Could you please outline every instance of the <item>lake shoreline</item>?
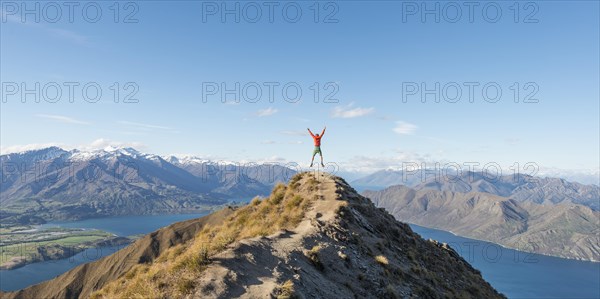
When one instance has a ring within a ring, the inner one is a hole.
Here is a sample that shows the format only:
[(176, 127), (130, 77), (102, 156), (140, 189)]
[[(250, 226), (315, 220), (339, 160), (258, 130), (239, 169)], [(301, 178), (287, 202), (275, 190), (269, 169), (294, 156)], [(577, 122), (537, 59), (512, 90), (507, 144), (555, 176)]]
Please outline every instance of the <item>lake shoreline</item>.
[(133, 242), (133, 239), (119, 236), (115, 236), (110, 238), (87, 243), (78, 244), (77, 246), (63, 246), (57, 244), (52, 248), (56, 250), (48, 254), (43, 254), (38, 248), (38, 254), (33, 255), (29, 259), (22, 257), (15, 257), (8, 261), (0, 265), (0, 271), (10, 271), (32, 264), (48, 261), (66, 259), (76, 255), (79, 253), (91, 248), (110, 246), (118, 246), (128, 244)]
[(415, 223), (404, 221), (397, 219), (399, 221), (409, 224), (431, 229), (439, 230), (442, 231), (447, 232), (455, 236), (489, 243), (500, 246), (504, 248), (513, 250), (525, 253), (536, 254), (551, 257), (564, 259), (569, 260), (589, 262), (596, 263), (600, 263), (600, 260), (588, 259), (570, 257), (554, 255), (547, 254), (539, 252), (529, 251), (515, 248), (498, 243), (494, 241), (484, 239), (480, 239), (475, 237), (464, 235), (460, 235), (450, 230), (438, 227), (433, 227)]
[(474, 268), (480, 271), (485, 279), (497, 290), (510, 298), (600, 298), (600, 289), (597, 284), (600, 279), (600, 263), (589, 261), (570, 259), (515, 250), (492, 242), (464, 237), (449, 231), (408, 223), (412, 230), (424, 239), (432, 239), (442, 243), (446, 243)]

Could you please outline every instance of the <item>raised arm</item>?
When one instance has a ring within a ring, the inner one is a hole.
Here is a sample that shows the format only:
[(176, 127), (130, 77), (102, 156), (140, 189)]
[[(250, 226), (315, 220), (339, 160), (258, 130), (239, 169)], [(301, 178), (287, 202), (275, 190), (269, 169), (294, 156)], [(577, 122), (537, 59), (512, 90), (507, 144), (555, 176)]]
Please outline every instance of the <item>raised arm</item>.
[(326, 128), (325, 126), (321, 134), (321, 137), (324, 135)]
[(314, 135), (308, 127), (307, 129), (309, 133), (312, 137), (316, 137)]

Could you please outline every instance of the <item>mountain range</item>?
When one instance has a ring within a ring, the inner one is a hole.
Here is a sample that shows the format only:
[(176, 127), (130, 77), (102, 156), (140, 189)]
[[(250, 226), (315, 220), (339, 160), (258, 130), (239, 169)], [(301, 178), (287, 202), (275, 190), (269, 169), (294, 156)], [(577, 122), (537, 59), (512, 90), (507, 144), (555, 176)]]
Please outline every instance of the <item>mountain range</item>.
[(406, 224), (399, 222), (385, 210), (377, 208), (369, 199), (360, 195), (341, 178), (321, 173), (300, 173), (292, 178), (288, 185), (278, 184), (268, 197), (255, 199), (248, 205), (241, 207), (228, 207), (207, 216), (174, 224), (144, 236), (128, 247), (92, 263), (81, 265), (51, 280), (14, 292), (0, 294), (4, 298), (256, 298), (506, 298), (483, 279), (479, 271), (475, 269), (446, 244), (423, 239)]
[[(5, 225), (42, 223), (51, 220), (72, 220), (105, 216), (196, 212), (214, 209), (233, 201), (247, 201), (257, 195), (265, 195), (278, 182), (287, 181), (296, 171), (277, 164), (243, 164), (225, 161), (214, 161), (191, 156), (161, 156), (142, 153), (132, 148), (108, 148), (93, 151), (67, 150), (56, 147), (10, 154), (0, 156), (0, 221)], [(600, 188), (595, 185), (585, 185), (556, 178), (542, 178), (525, 175), (491, 178), (482, 172), (466, 172), (460, 175), (435, 177), (421, 170), (406, 176), (400, 171), (381, 171), (355, 181), (354, 186), (386, 186), (401, 184), (407, 186), (394, 186), (382, 191), (364, 193), (401, 220), (425, 226), (449, 230), (461, 235), (490, 241), (528, 251), (564, 257), (592, 260), (599, 260), (598, 224), (600, 203)]]
[(469, 192), (483, 192), (513, 199), (519, 202), (527, 201), (542, 204), (556, 204), (562, 202), (580, 204), (587, 206), (596, 211), (600, 210), (600, 187), (596, 185), (586, 185), (575, 182), (570, 182), (560, 178), (540, 177), (522, 174), (493, 177), (483, 172), (464, 172), (458, 175), (432, 175), (430, 170), (419, 170), (415, 172), (407, 173), (401, 171), (383, 170), (353, 181), (353, 185), (361, 186), (362, 189), (379, 189), (396, 185), (404, 185), (418, 190), (427, 189), (442, 191), (451, 191), (464, 193)]
[(289, 179), (296, 171), (279, 165), (243, 165), (230, 162), (211, 161), (194, 157), (161, 156), (142, 153), (132, 148), (118, 148), (110, 147), (95, 151), (65, 150), (54, 146), (44, 149), (0, 155), (0, 203), (3, 208), (0, 214), (3, 223), (20, 223), (24, 224), (52, 220), (68, 220), (119, 215), (193, 212), (224, 204), (233, 199), (249, 200), (253, 196), (267, 194), (275, 183)]
[(362, 194), (372, 199), (376, 205), (385, 208), (399, 220), (434, 228), (450, 231), (459, 235), (489, 241), (520, 250), (562, 257), (596, 261), (600, 261), (600, 213), (598, 209), (600, 198), (598, 186), (568, 182), (562, 179), (521, 176), (516, 179), (509, 175), (492, 180), (481, 173), (470, 172), (452, 179), (444, 178), (433, 179), (415, 184), (411, 187), (403, 185), (395, 185), (379, 191), (364, 191)]
[[(379, 189), (399, 184), (411, 186), (427, 181), (437, 173), (439, 177), (440, 172), (450, 172), (449, 177), (457, 173), (451, 168), (441, 170), (439, 169), (419, 168), (409, 171), (391, 169), (385, 169), (366, 174), (356, 174), (353, 176), (352, 183), (357, 189), (364, 189), (368, 188), (375, 189)], [(537, 170), (535, 176), (541, 178), (561, 178), (570, 182), (576, 182), (583, 185), (591, 185), (600, 186), (600, 170), (563, 170), (551, 168), (541, 170)]]

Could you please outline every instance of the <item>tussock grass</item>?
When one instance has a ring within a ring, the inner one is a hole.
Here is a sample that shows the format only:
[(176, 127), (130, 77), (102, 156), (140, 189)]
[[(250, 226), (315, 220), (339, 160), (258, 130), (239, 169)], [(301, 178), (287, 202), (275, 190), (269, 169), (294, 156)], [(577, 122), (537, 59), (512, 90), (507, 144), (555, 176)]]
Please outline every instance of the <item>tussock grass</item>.
[[(170, 248), (162, 253), (151, 265), (137, 265), (119, 279), (110, 283), (100, 290), (92, 294), (92, 298), (176, 298), (185, 296), (195, 291), (198, 274), (206, 269), (211, 264), (211, 257), (223, 251), (231, 244), (239, 240), (260, 236), (266, 236), (284, 229), (293, 229), (302, 221), (305, 212), (310, 206), (312, 201), (302, 196), (302, 184), (293, 189), (283, 184), (278, 184), (274, 188), (270, 196), (264, 199), (255, 198), (246, 206), (239, 208), (221, 224), (212, 226), (207, 226), (190, 241)], [(281, 288), (283, 294), (293, 293), (293, 282), (285, 283)], [(318, 257), (319, 246), (313, 248), (316, 264), (322, 266)], [(303, 178), (303, 174), (298, 174), (291, 179), (295, 183), (299, 183)], [(310, 184), (305, 189), (311, 189)], [(280, 298), (292, 298), (289, 296)]]
[(376, 262), (380, 264), (380, 265), (387, 266), (389, 263), (388, 259), (385, 256), (381, 255), (377, 255), (375, 258)]
[(318, 245), (314, 245), (306, 254), (306, 255), (314, 266), (320, 271), (324, 270), (324, 266), (322, 262), (319, 254), (322, 248)]
[(183, 279), (178, 283), (177, 287), (179, 292), (183, 294), (187, 294), (194, 289), (195, 285), (195, 283), (193, 280), (187, 279)]
[(270, 197), (269, 200), (272, 204), (276, 205), (280, 203), (284, 198), (286, 189), (285, 185), (281, 183), (278, 183), (274, 188)]
[(278, 286), (276, 290), (275, 290), (277, 295), (276, 298), (279, 299), (290, 299), (297, 298), (295, 291), (294, 284), (292, 280), (286, 280), (282, 285)]
[(250, 205), (255, 206), (259, 205), (261, 202), (262, 201), (260, 197), (256, 196), (258, 197), (255, 197), (251, 200)]

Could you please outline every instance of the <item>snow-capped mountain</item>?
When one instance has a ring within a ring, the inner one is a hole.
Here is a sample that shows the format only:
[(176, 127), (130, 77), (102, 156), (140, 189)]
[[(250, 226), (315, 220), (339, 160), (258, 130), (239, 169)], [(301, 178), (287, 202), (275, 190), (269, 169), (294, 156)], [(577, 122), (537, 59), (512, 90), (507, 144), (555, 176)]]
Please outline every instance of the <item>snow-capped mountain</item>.
[(257, 195), (266, 195), (276, 182), (285, 180), (295, 172), (290, 169), (279, 166), (275, 167), (237, 164), (232, 162), (212, 161), (195, 157), (162, 157), (158, 155), (143, 153), (131, 147), (108, 147), (103, 149), (88, 151), (76, 149), (66, 150), (56, 147), (42, 149), (4, 155), (0, 155), (0, 202), (3, 208), (2, 218), (19, 215), (24, 212), (37, 215), (45, 219), (69, 219), (113, 215), (139, 214), (195, 211), (205, 209), (211, 206), (223, 204), (232, 199), (248, 199)]
[(4, 155), (0, 155), (0, 161), (23, 162), (30, 162), (35, 163), (40, 161), (44, 161), (54, 159), (69, 153), (69, 152), (58, 147), (50, 147), (42, 149), (30, 150), (16, 153), (12, 153)]
[(278, 182), (285, 182), (296, 173), (294, 170), (278, 164), (267, 164), (245, 163), (223, 160), (219, 160), (215, 161), (194, 156), (172, 156), (161, 157), (171, 163), (205, 180), (212, 179), (218, 179), (231, 185), (231, 179), (249, 182), (254, 181), (267, 186), (272, 186)]

